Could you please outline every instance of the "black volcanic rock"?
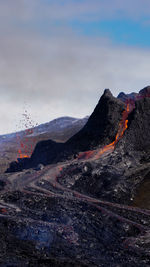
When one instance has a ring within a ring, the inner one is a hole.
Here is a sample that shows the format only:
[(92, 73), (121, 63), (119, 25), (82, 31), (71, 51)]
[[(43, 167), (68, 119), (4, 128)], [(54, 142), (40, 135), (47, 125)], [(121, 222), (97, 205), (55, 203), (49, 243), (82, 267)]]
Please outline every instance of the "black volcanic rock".
[(150, 98), (146, 97), (135, 102), (135, 109), (133, 110), (129, 116), (128, 121), (128, 128), (125, 133), (123, 137), (118, 144), (119, 148), (122, 144), (125, 151), (131, 151), (150, 152)]
[(129, 101), (132, 103), (133, 103), (137, 100), (145, 97), (150, 97), (150, 86), (147, 86), (145, 87), (138, 92), (140, 93), (137, 93), (133, 92), (129, 94), (125, 94), (124, 92), (120, 92), (118, 96), (116, 97), (119, 99), (124, 102)]
[(123, 92), (119, 93), (120, 94), (116, 97), (119, 99), (124, 102), (125, 102), (129, 99), (135, 101), (137, 96), (138, 96), (138, 93), (135, 93), (133, 92), (129, 94), (124, 94), (126, 93)]
[(44, 164), (44, 165), (52, 163), (55, 159), (59, 153), (63, 148), (64, 147), (63, 143), (57, 143), (51, 140), (45, 140), (47, 141), (42, 141), (37, 144), (33, 153), (32, 152), (31, 160), (31, 164), (34, 166), (40, 163)]
[(36, 146), (30, 160), (26, 161), (19, 162), (19, 165), (15, 164), (11, 164), (8, 171), (14, 171), (37, 166), (40, 162), (45, 165), (58, 162), (66, 159), (71, 156), (75, 155), (79, 152), (84, 151), (95, 149), (96, 147), (100, 147), (110, 143), (114, 141), (118, 130), (119, 123), (122, 118), (122, 113), (125, 108), (124, 100), (130, 97), (134, 101), (135, 97), (138, 99), (135, 105), (135, 109), (130, 113), (128, 120), (128, 128), (117, 146), (118, 147), (123, 144), (124, 151), (145, 151), (150, 150), (150, 141), (149, 132), (150, 124), (149, 120), (150, 116), (150, 98), (144, 96), (149, 96), (150, 87), (148, 86), (141, 90), (138, 95), (134, 93), (126, 95), (122, 92), (118, 98), (113, 97), (109, 89), (105, 90), (96, 107), (94, 111), (88, 120), (85, 126), (76, 134), (72, 137), (65, 143), (58, 143), (51, 140), (43, 141), (39, 142)]
[[(108, 201), (126, 204), (131, 204), (136, 194), (138, 189), (145, 179), (149, 180), (150, 176), (150, 105), (150, 97), (145, 97), (135, 101), (135, 107), (128, 117), (128, 126), (123, 136), (116, 145), (114, 152), (109, 154), (108, 156), (102, 155), (99, 159), (99, 161), (92, 161), (78, 163), (77, 167), (72, 166), (70, 170), (65, 170), (61, 176), (59, 181), (62, 185), (77, 191), (83, 194), (89, 195), (93, 197), (102, 199)], [(147, 205), (150, 209), (150, 204), (145, 201), (143, 205)], [(149, 201), (149, 194), (147, 198)]]
[[(31, 157), (29, 167), (33, 166), (34, 167), (41, 163), (45, 165), (57, 162), (65, 159), (79, 152), (88, 150), (93, 149), (98, 146), (102, 146), (103, 145), (108, 144), (114, 141), (118, 130), (119, 123), (122, 117), (122, 112), (124, 111), (125, 107), (124, 103), (119, 100), (112, 95), (109, 89), (106, 89), (104, 92), (92, 114), (88, 120), (85, 126), (76, 134), (72, 137), (65, 143), (57, 143), (51, 140), (42, 141), (37, 144)], [(9, 169), (6, 171), (13, 171), (17, 170), (17, 163), (15, 163), (15, 166), (11, 164)], [(19, 162), (18, 170), (28, 167), (24, 163), (22, 160), (22, 168)]]
[(103, 94), (98, 103), (95, 109), (85, 126), (75, 135), (67, 141), (65, 145), (67, 146), (68, 150), (72, 149), (77, 152), (92, 149), (97, 146), (108, 144), (115, 140), (115, 137), (118, 130), (118, 126), (120, 121), (122, 117), (122, 113), (125, 108), (124, 104), (119, 100), (114, 97), (111, 93), (109, 89), (106, 89)]
[[(76, 134), (65, 143), (57, 143), (51, 140), (43, 141), (39, 142), (36, 146), (30, 160), (29, 167), (33, 166), (34, 167), (40, 163), (45, 165), (60, 161), (67, 158), (67, 157), (77, 153), (81, 151), (85, 151), (100, 146), (111, 143), (114, 140), (118, 130), (119, 123), (122, 117), (122, 113), (126, 106), (118, 99), (114, 97), (111, 93), (109, 89), (106, 89), (103, 94), (98, 103), (94, 111), (88, 120), (85, 126)], [(22, 166), (20, 161), (18, 168), (17, 163), (11, 164), (9, 169), (6, 171), (13, 171), (22, 169), (27, 167), (22, 160)]]
[(34, 165), (40, 163), (47, 165), (51, 163), (60, 161), (67, 158), (67, 157), (79, 152), (84, 151), (95, 148), (97, 146), (108, 144), (116, 139), (115, 138), (118, 129), (119, 123), (122, 117), (122, 113), (125, 108), (124, 104), (119, 100), (114, 97), (111, 93), (109, 89), (106, 89), (103, 94), (98, 103), (94, 111), (85, 126), (76, 134), (65, 143), (63, 144), (57, 143), (50, 140), (46, 141), (42, 141), (38, 143), (31, 157), (31, 160)]
[(38, 143), (35, 148), (33, 153), (32, 154), (31, 158), (28, 158), (18, 159), (18, 161), (15, 161), (11, 162), (9, 167), (6, 171), (6, 173), (13, 172), (21, 171), (24, 169), (28, 169), (32, 167), (37, 167), (37, 169), (39, 168), (38, 164), (42, 164), (45, 165), (53, 163), (56, 159), (61, 151), (63, 150), (64, 144), (62, 143), (58, 143), (54, 141), (50, 140), (48, 140), (39, 142)]
[(150, 97), (150, 86), (148, 86), (139, 91), (139, 95), (143, 96), (144, 97)]
[(31, 159), (29, 158), (18, 158), (18, 161), (13, 161), (11, 162), (9, 168), (5, 171), (9, 173), (10, 172), (15, 172), (22, 171), (22, 169), (30, 168), (31, 166)]

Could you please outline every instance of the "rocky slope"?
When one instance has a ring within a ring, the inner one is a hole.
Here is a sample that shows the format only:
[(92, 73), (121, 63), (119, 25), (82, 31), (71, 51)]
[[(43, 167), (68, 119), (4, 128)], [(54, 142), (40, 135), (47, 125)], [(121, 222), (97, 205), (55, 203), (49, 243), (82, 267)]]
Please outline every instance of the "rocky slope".
[[(150, 211), (149, 190), (144, 192), (146, 198), (143, 198), (143, 184), (148, 182), (150, 178), (150, 126), (149, 122), (150, 114), (149, 86), (142, 91), (142, 96), (131, 100), (129, 96), (125, 101), (114, 98), (109, 90), (105, 91), (93, 113), (84, 127), (64, 144), (49, 140), (38, 143), (31, 158), (11, 164), (9, 171), (13, 173), (5, 173), (0, 179), (0, 227), (1, 231), (0, 250), (0, 259), (2, 266), (103, 266), (120, 267), (129, 266), (150, 266)], [(44, 164), (38, 166), (39, 162)]]
[[(70, 156), (75, 156), (78, 152), (92, 150), (97, 147), (101, 147), (110, 143), (114, 141), (119, 127), (119, 124), (122, 118), (122, 114), (126, 107), (124, 103), (124, 97), (122, 101), (112, 96), (111, 92), (107, 89), (104, 93), (97, 105), (94, 111), (83, 128), (66, 142), (63, 145), (56, 142), (55, 143), (50, 140), (42, 141), (38, 143), (30, 159), (22, 162), (24, 169), (27, 165), (23, 162), (31, 163), (29, 166), (35, 166), (41, 163), (45, 165), (57, 162), (66, 159)], [(130, 112), (128, 122), (128, 128), (125, 134), (122, 139), (125, 144), (124, 149), (131, 150), (135, 151), (135, 146), (141, 146), (141, 150), (145, 150), (149, 141), (146, 136), (147, 136), (149, 127), (149, 87), (147, 87), (142, 90), (136, 95), (137, 101), (133, 98), (133, 94), (125, 97), (125, 103), (128, 99), (131, 111)], [(127, 140), (123, 139), (127, 136), (130, 143), (130, 135), (132, 135), (132, 144), (128, 144)], [(135, 128), (139, 131), (134, 132)]]
[(114, 140), (118, 130), (119, 122), (120, 122), (122, 117), (122, 113), (125, 109), (125, 105), (120, 101), (114, 97), (111, 93), (109, 89), (106, 89), (103, 94), (98, 103), (95, 109), (85, 125), (79, 132), (68, 140), (65, 145), (68, 149), (70, 148), (74, 151), (78, 152), (81, 151), (85, 151), (101, 145), (109, 144), (110, 143)]
[[(125, 105), (119, 100), (112, 96), (111, 92), (107, 89), (104, 93), (97, 105), (95, 109), (85, 125), (79, 132), (72, 137), (65, 143), (61, 145), (56, 142), (54, 150), (52, 145), (51, 140), (47, 141), (42, 141), (38, 143), (31, 157), (32, 165), (36, 165), (39, 163), (43, 163), (44, 165), (59, 161), (63, 159), (67, 159), (68, 157), (77, 153), (81, 151), (85, 151), (90, 149), (94, 149), (95, 147), (104, 145), (108, 144), (114, 140), (118, 129), (119, 123), (122, 117), (122, 113), (125, 109)], [(44, 154), (42, 153), (43, 149), (45, 152)]]
[(123, 137), (119, 145), (123, 145), (123, 147), (124, 151), (128, 152), (133, 151), (138, 151), (142, 153), (146, 153), (149, 154), (150, 152), (150, 130), (149, 132), (150, 126), (150, 100), (149, 96), (139, 100), (135, 102), (135, 107), (133, 111), (130, 114), (128, 118), (128, 128)]

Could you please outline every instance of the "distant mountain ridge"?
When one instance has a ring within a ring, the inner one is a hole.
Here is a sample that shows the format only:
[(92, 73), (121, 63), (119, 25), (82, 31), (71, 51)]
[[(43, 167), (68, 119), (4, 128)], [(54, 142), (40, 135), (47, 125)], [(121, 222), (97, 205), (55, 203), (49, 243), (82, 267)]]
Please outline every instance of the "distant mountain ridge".
[(2, 139), (16, 137), (16, 133), (22, 136), (26, 134), (27, 136), (32, 136), (45, 133), (46, 132), (51, 132), (60, 131), (64, 129), (69, 127), (70, 128), (74, 126), (78, 128), (79, 127), (80, 129), (80, 125), (82, 127), (87, 121), (89, 117), (90, 116), (86, 116), (83, 118), (77, 118), (66, 116), (62, 117), (60, 117), (48, 122), (44, 123), (41, 124), (32, 128), (30, 128), (33, 132), (34, 133), (29, 132), (28, 134), (25, 133), (26, 130), (23, 130), (16, 132), (0, 135), (0, 142), (1, 140)]
[(65, 142), (71, 137), (79, 131), (86, 123), (88, 119), (88, 116), (85, 117), (80, 119), (81, 118), (75, 118), (67, 116), (63, 117), (61, 117), (35, 127), (30, 129), (29, 131), (27, 130), (21, 131), (19, 132), (2, 135), (0, 135), (0, 172), (1, 172), (5, 171), (8, 166), (10, 162), (16, 160), (18, 156), (18, 151), (20, 150), (22, 154), (27, 154), (24, 149), (26, 148), (21, 145), (23, 144), (28, 146), (30, 150), (34, 148), (36, 144), (37, 143), (42, 140), (46, 140), (50, 139), (54, 141), (61, 142)]

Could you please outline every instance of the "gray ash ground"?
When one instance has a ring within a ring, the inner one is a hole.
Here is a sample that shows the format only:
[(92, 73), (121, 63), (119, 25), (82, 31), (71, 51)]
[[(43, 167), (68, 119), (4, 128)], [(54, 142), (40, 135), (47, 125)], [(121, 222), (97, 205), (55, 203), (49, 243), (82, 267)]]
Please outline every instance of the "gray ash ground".
[[(73, 155), (70, 154), (71, 148), (69, 147), (68, 157), (57, 163), (59, 151), (52, 151), (50, 157), (56, 156), (53, 164), (38, 168), (29, 164), (28, 169), (23, 169), (19, 164), (20, 172), (14, 172), (13, 166), (9, 166), (11, 173), (2, 174), (0, 178), (0, 266), (77, 266), (110, 266), (114, 267), (137, 266), (150, 266), (150, 212), (149, 197), (145, 198), (139, 206), (137, 200), (141, 198), (141, 194), (144, 183), (149, 181), (150, 175), (150, 133), (149, 129), (150, 105), (150, 99), (141, 98), (130, 115), (128, 127), (120, 141), (116, 144), (115, 149), (102, 154), (99, 159), (91, 158), (84, 158), (80, 159), (74, 155), (75, 140), (84, 139), (84, 133), (96, 124), (96, 119), (95, 115), (86, 128), (68, 142), (73, 142)], [(124, 104), (115, 100), (109, 92), (105, 92), (104, 96), (100, 102), (107, 100), (108, 106), (103, 112), (109, 111), (118, 103), (114, 112), (119, 112), (117, 118), (113, 115), (115, 126), (109, 136), (105, 131), (98, 145), (98, 124), (96, 131), (97, 150), (101, 147), (106, 134), (108, 141), (112, 141), (112, 136), (116, 134), (117, 125), (120, 118), (120, 110), (124, 108)], [(49, 163), (48, 157), (51, 141), (37, 146), (35, 159), (38, 164), (38, 155), (47, 145), (46, 159)], [(94, 133), (93, 128), (89, 140), (86, 139), (84, 144), (79, 144), (78, 148), (83, 146), (91, 149), (91, 142)], [(107, 130), (111, 127), (110, 112), (105, 116), (108, 124), (99, 123)], [(97, 106), (95, 113), (103, 115)], [(133, 136), (136, 127), (136, 140)], [(53, 143), (53, 148), (56, 149), (57, 145)], [(104, 145), (108, 143), (105, 139)]]
[[(1, 209), (0, 229), (1, 233), (0, 248), (0, 258), (1, 266), (124, 266), (128, 263), (129, 266), (149, 266), (150, 246), (150, 210), (146, 210), (134, 207), (132, 207), (132, 198), (136, 190), (135, 179), (139, 182), (148, 172), (150, 163), (145, 163), (145, 165), (138, 163), (135, 169), (135, 160), (130, 160), (130, 169), (126, 170), (127, 162), (123, 160), (118, 162), (118, 151), (109, 155), (105, 155), (96, 161), (78, 162), (74, 160), (63, 163), (45, 167), (44, 169), (37, 171), (33, 169), (23, 171), (19, 173), (7, 174), (2, 175), (6, 183), (1, 192), (1, 197), (0, 201)], [(111, 166), (112, 159), (116, 162), (115, 166)]]

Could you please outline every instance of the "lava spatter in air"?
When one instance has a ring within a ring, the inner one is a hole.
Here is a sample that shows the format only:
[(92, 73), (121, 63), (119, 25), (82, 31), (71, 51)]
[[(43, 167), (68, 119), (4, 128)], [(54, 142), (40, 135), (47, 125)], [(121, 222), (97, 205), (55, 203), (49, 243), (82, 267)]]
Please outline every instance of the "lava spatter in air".
[[(24, 158), (28, 158), (32, 155), (34, 147), (36, 142), (35, 138), (32, 138), (32, 141), (29, 141), (28, 136), (32, 134), (33, 134), (33, 129), (35, 125), (31, 119), (29, 114), (28, 113), (26, 109), (23, 114), (22, 113), (23, 118), (22, 122), (21, 120), (22, 126), (26, 128), (23, 135), (18, 133), (16, 133), (17, 142), (19, 145), (18, 153), (17, 158), (23, 159)], [(37, 124), (36, 125), (37, 127)]]

